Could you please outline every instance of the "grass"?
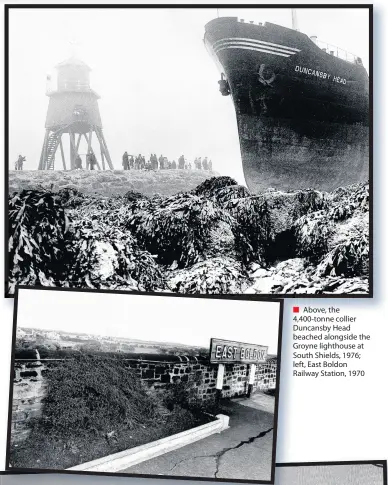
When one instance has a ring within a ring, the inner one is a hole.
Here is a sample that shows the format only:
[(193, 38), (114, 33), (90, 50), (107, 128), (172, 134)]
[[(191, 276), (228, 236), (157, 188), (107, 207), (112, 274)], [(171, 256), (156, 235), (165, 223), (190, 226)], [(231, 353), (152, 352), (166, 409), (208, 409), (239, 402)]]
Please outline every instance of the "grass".
[(156, 194), (170, 196), (182, 191), (190, 191), (207, 179), (215, 175), (214, 173), (201, 170), (178, 170), (142, 171), (137, 170), (125, 171), (121, 170), (107, 171), (84, 171), (80, 170), (66, 171), (14, 171), (9, 171), (9, 193), (26, 189), (42, 188), (48, 190), (57, 191), (66, 187), (72, 187), (86, 194), (98, 193), (105, 196), (123, 195), (130, 190), (137, 191), (149, 196)]

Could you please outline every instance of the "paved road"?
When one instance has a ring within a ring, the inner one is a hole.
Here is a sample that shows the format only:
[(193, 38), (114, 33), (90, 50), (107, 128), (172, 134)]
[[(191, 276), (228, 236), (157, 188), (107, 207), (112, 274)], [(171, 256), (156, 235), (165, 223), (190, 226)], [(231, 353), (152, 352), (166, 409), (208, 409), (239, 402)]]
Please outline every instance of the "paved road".
[[(122, 471), (127, 473), (193, 477), (202, 477), (259, 480), (270, 480), (271, 470), (274, 414), (269, 411), (269, 400), (260, 393), (253, 395), (248, 406), (245, 399), (242, 406), (240, 402), (226, 401), (222, 403), (222, 413), (230, 416), (229, 429), (153, 459), (134, 466)], [(261, 406), (260, 401), (266, 404)]]

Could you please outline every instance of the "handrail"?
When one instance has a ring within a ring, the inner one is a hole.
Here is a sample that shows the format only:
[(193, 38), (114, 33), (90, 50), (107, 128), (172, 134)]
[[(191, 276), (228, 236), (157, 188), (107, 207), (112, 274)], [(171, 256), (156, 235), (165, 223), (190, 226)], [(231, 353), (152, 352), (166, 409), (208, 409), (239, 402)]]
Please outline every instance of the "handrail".
[(345, 50), (327, 42), (315, 38), (311, 40), (313, 40), (316, 45), (329, 54), (346, 61), (351, 63), (362, 64), (361, 58), (352, 53)]

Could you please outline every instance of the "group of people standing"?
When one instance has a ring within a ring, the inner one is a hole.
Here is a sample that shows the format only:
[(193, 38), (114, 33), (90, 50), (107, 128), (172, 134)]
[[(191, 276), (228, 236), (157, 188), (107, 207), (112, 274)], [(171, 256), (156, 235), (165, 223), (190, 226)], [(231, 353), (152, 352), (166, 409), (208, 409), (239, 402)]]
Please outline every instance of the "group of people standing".
[[(86, 155), (86, 169), (95, 170), (97, 165), (98, 165), (97, 159), (94, 153), (95, 152), (91, 152)], [(74, 168), (77, 169), (83, 169), (81, 156), (78, 154), (74, 162)]]
[[(151, 154), (148, 160), (141, 154), (136, 156), (130, 155), (125, 151), (122, 157), (122, 165), (124, 170), (153, 170), (176, 169), (184, 169), (188, 170), (192, 169), (192, 163), (184, 158), (184, 154), (179, 157), (177, 162), (174, 160), (170, 161), (167, 157), (160, 155), (158, 158), (156, 154)], [(206, 157), (202, 160), (200, 156), (194, 160), (194, 165), (195, 169), (201, 169), (209, 171), (212, 171), (212, 162)]]
[[(166, 156), (160, 155), (158, 158), (156, 154), (151, 154), (149, 160), (146, 161), (145, 157), (140, 154), (135, 157), (133, 155), (129, 155), (127, 151), (125, 151), (122, 157), (122, 165), (124, 170), (153, 170), (176, 169), (184, 169), (188, 170), (192, 169), (192, 163), (184, 158), (184, 154), (179, 157), (177, 162), (174, 160), (170, 161)], [(206, 157), (202, 160), (201, 156), (194, 159), (194, 169), (201, 170), (212, 171), (212, 161)], [(86, 169), (95, 170), (98, 166), (98, 162), (94, 152), (91, 152), (86, 155)], [(26, 159), (26, 157), (19, 155), (17, 160), (15, 162), (15, 170), (23, 170), (23, 165)], [(78, 153), (74, 161), (74, 169), (83, 169), (81, 156)]]

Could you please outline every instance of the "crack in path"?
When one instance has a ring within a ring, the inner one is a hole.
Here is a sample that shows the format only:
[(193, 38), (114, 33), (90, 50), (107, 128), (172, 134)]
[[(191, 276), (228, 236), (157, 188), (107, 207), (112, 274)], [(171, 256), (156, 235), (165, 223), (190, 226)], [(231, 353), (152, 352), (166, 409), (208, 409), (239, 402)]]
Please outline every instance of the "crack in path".
[(265, 431), (260, 432), (257, 436), (250, 437), (248, 440), (241, 441), (240, 443), (233, 447), (227, 448), (225, 448), (219, 452), (215, 455), (214, 455), (216, 459), (216, 470), (214, 476), (214, 478), (218, 478), (217, 475), (219, 473), (219, 469), (221, 462), (221, 458), (228, 452), (232, 450), (237, 449), (241, 447), (246, 444), (250, 444), (256, 440), (261, 438), (273, 430), (273, 427)]
[(219, 472), (219, 468), (221, 463), (221, 458), (228, 452), (239, 448), (246, 444), (250, 444), (256, 440), (261, 438), (273, 430), (273, 427), (269, 429), (261, 432), (257, 435), (242, 441), (236, 445), (232, 447), (224, 448), (216, 453), (209, 455), (200, 455), (192, 457), (185, 458), (175, 463), (168, 471), (170, 472), (176, 468), (177, 466), (186, 461), (191, 460), (195, 460), (201, 458), (214, 458), (215, 460), (216, 470), (214, 474), (214, 478), (218, 478), (217, 475)]

